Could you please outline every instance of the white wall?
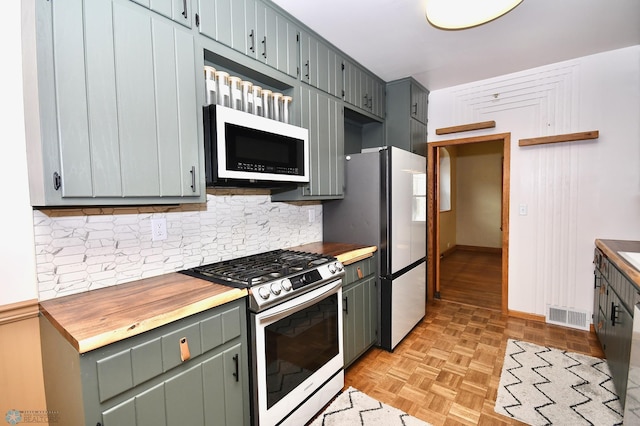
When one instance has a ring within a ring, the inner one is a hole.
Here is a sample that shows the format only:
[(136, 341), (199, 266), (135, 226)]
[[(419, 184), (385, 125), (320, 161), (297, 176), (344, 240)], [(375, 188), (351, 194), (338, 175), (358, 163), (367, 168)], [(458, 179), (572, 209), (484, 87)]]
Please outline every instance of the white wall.
[(0, 68), (0, 128), (2, 132), (2, 140), (0, 144), (0, 170), (2, 174), (2, 202), (0, 210), (0, 222), (2, 229), (0, 238), (0, 305), (8, 304), (37, 298), (37, 290), (35, 276), (35, 262), (33, 242), (33, 221), (28, 188), (22, 85), (21, 20), (21, 2), (16, 0), (3, 2), (3, 12), (0, 16), (0, 39), (2, 43), (3, 64)]
[[(430, 141), (452, 138), (436, 136), (433, 129), (495, 119), (497, 128), (463, 133), (460, 137), (511, 132), (511, 165), (509, 268), (509, 310), (545, 315), (547, 304), (566, 307), (591, 313), (593, 296), (592, 256), (595, 238), (640, 240), (640, 45), (431, 92), (429, 102)], [(595, 140), (523, 147), (518, 146), (518, 139), (599, 129), (600, 137)], [(527, 205), (528, 215), (520, 216), (518, 206)]]

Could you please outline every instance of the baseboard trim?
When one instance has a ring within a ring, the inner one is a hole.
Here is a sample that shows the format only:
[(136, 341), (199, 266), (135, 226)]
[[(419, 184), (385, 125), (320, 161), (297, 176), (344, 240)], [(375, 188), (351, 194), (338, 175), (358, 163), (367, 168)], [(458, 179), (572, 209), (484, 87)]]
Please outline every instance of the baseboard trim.
[(440, 257), (443, 258), (452, 254), (456, 251), (456, 247), (458, 246), (452, 246), (454, 247), (449, 247), (449, 248), (442, 252), (441, 251)]
[(543, 315), (534, 314), (525, 312), (510, 310), (509, 309), (508, 314), (511, 317), (545, 323), (547, 318)]
[(480, 252), (488, 253), (501, 254), (502, 252), (502, 248), (498, 247), (489, 247), (475, 246), (461, 245), (457, 245), (452, 248), (455, 250), (467, 251)]
[(6, 324), (31, 318), (39, 316), (39, 305), (37, 299), (31, 299), (33, 300), (28, 300), (0, 306), (0, 325)]

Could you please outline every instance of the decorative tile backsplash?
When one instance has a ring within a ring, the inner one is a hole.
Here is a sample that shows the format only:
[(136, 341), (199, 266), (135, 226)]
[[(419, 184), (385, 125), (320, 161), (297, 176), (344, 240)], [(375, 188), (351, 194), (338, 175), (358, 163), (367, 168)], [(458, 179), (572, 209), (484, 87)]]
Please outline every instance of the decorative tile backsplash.
[[(35, 241), (39, 298), (44, 300), (159, 275), (213, 262), (322, 240), (322, 205), (318, 202), (275, 203), (270, 201), (270, 195), (262, 191), (242, 190), (225, 191), (217, 190), (207, 195), (207, 204), (168, 206), (155, 206), (34, 210)], [(166, 218), (167, 240), (152, 241), (150, 219)]]

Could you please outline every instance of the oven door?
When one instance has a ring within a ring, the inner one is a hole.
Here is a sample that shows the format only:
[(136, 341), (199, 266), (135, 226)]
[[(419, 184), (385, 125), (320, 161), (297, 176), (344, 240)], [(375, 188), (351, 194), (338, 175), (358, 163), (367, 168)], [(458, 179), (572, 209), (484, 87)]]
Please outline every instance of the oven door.
[[(252, 315), (252, 325), (254, 329), (255, 345), (253, 349), (254, 381), (257, 391), (257, 401), (254, 394), (254, 422), (262, 426), (278, 424), (295, 410), (295, 417), (312, 417), (318, 409), (328, 402), (343, 387), (342, 280), (338, 279), (265, 311)], [(326, 401), (318, 401), (321, 397), (313, 395), (330, 381), (332, 390), (323, 388), (323, 392), (331, 392)], [(340, 372), (341, 383), (335, 390), (337, 379), (332, 379)]]

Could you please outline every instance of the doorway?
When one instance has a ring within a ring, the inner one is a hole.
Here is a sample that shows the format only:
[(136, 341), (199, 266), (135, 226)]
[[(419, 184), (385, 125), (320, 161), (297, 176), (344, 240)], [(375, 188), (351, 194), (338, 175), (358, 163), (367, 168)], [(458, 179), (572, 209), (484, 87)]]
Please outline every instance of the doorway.
[(428, 154), (427, 168), (428, 182), (428, 229), (427, 233), (428, 243), (427, 271), (428, 275), (428, 297), (432, 298), (439, 295), (441, 278), (440, 261), (441, 254), (440, 235), (440, 209), (441, 197), (439, 189), (440, 175), (440, 147), (454, 147), (487, 142), (502, 142), (502, 193), (500, 210), (501, 238), (501, 247), (502, 245), (500, 264), (501, 297), (500, 310), (504, 313), (508, 313), (508, 252), (509, 230), (509, 199), (510, 177), (510, 133), (499, 134), (448, 140), (434, 142), (427, 144)]

